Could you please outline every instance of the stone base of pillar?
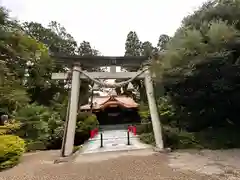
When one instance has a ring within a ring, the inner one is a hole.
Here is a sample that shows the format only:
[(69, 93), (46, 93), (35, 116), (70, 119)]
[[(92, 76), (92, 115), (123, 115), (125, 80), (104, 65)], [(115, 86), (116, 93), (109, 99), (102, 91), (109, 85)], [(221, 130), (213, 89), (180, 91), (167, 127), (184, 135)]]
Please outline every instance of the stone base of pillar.
[(155, 152), (166, 153), (172, 152), (171, 148), (162, 148), (154, 147), (153, 149)]
[(63, 163), (72, 162), (76, 159), (79, 154), (79, 150), (75, 152), (68, 156), (60, 157), (56, 158), (53, 162), (53, 164), (58, 164)]

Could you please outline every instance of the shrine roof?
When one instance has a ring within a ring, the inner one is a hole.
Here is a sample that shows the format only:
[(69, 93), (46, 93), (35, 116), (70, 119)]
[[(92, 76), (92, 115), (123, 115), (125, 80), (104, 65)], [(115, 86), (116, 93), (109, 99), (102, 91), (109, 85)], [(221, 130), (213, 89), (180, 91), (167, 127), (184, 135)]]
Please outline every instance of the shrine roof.
[[(110, 105), (118, 105), (122, 106), (126, 108), (137, 108), (139, 106), (131, 97), (121, 96), (98, 96), (93, 98), (93, 109), (103, 109), (109, 106)], [(80, 107), (80, 110), (89, 110), (90, 108), (90, 104), (87, 104)]]
[(54, 54), (50, 54), (51, 57), (54, 58), (56, 63), (66, 64), (70, 64), (79, 63), (84, 67), (94, 67), (109, 66), (113, 66), (132, 67), (138, 67), (142, 64), (148, 61), (149, 58), (146, 56), (86, 56), (72, 55)]

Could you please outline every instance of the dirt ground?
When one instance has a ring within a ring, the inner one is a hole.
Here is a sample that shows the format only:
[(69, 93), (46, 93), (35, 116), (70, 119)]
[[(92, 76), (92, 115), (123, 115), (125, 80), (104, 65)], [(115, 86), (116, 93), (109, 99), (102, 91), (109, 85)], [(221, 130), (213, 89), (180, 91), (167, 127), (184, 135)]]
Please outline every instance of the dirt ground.
[(240, 149), (234, 149), (230, 150), (217, 150), (213, 151), (209, 150), (205, 150), (199, 151), (195, 150), (181, 151), (175, 152), (168, 154), (169, 166), (180, 170), (188, 170), (199, 173), (204, 174), (210, 175), (213, 177), (218, 177), (221, 179), (235, 180), (240, 179)]
[(25, 154), (21, 163), (17, 166), (6, 171), (0, 172), (0, 180), (97, 180), (173, 180), (235, 180), (240, 179), (240, 150), (215, 151), (203, 150), (204, 151), (189, 150), (179, 151), (166, 154), (160, 153), (156, 153), (151, 150), (147, 150), (123, 152), (113, 152), (93, 154), (83, 155), (79, 154), (74, 161), (58, 164), (54, 164), (53, 162), (59, 154), (59, 151), (45, 151)]

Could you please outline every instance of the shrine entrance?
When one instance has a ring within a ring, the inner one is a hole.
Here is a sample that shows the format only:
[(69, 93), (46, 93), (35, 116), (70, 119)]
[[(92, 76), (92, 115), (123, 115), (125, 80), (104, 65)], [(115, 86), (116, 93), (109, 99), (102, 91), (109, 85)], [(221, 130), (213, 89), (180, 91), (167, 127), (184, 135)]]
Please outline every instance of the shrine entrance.
[(124, 119), (125, 121), (124, 117), (123, 110), (121, 107), (117, 106), (118, 107), (108, 107), (101, 111), (97, 113), (96, 113), (98, 121), (101, 127), (101, 125), (107, 125), (120, 124), (124, 124)]
[(105, 125), (122, 124), (130, 124), (141, 123), (140, 118), (138, 114), (137, 109), (132, 109), (121, 107), (111, 107), (104, 109), (104, 110), (97, 113), (96, 114), (100, 125)]
[[(159, 119), (157, 107), (156, 102), (154, 96), (152, 79), (151, 74), (149, 68), (150, 62), (148, 57), (142, 57), (144, 56), (137, 57), (135, 56), (131, 57), (127, 56), (121, 57), (91, 56), (76, 56), (78, 55), (67, 56), (59, 54), (52, 54), (51, 56), (56, 60), (55, 62), (65, 65), (71, 70), (64, 73), (52, 73), (52, 79), (59, 80), (66, 80), (70, 81), (71, 85), (71, 90), (67, 112), (64, 135), (63, 140), (61, 152), (61, 156), (70, 156), (73, 152), (75, 131), (77, 114), (79, 108), (78, 104), (81, 79), (88, 79), (102, 87), (108, 88), (112, 88), (121, 87), (131, 82), (136, 79), (140, 79), (144, 80), (147, 96), (153, 129), (156, 144), (156, 148), (160, 150), (164, 148), (163, 144), (162, 135), (161, 124)], [(110, 66), (110, 72), (89, 72), (86, 70), (102, 67), (107, 67)], [(138, 71), (132, 72), (116, 72), (116, 66), (127, 68), (138, 69)], [(110, 84), (106, 83), (100, 80), (103, 79), (120, 79), (123, 81), (118, 83)], [(112, 113), (107, 110), (106, 112)]]

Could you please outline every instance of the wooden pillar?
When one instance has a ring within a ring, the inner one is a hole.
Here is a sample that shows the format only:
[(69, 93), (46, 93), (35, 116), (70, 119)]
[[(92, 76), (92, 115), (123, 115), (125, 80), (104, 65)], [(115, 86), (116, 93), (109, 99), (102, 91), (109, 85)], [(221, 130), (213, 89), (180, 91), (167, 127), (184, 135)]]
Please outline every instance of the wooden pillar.
[(77, 115), (78, 109), (78, 105), (80, 86), (80, 71), (81, 69), (79, 64), (75, 64), (72, 71), (71, 90), (71, 94), (69, 99), (69, 103), (66, 122), (65, 133), (63, 141), (62, 152), (62, 156), (69, 156), (73, 153), (74, 143), (75, 132)]
[(154, 94), (153, 82), (152, 81), (151, 73), (148, 69), (145, 73), (145, 85), (148, 102), (150, 112), (154, 135), (156, 144), (156, 148), (160, 150), (161, 150), (164, 148), (162, 136), (162, 130), (160, 121), (158, 113), (158, 110)]

